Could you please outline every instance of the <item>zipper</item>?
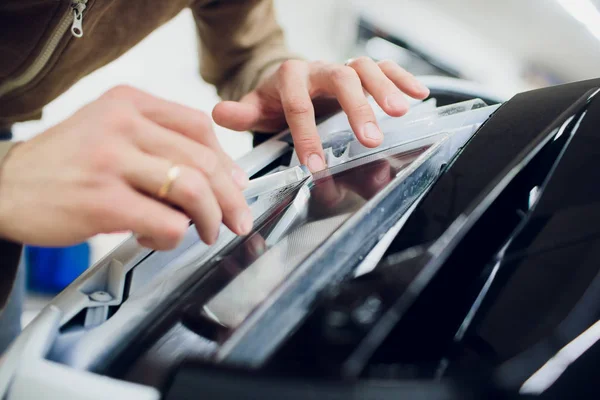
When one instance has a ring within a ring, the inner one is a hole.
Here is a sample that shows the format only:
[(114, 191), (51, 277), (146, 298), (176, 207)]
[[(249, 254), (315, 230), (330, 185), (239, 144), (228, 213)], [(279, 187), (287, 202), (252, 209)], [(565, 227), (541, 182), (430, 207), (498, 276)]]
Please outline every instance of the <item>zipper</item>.
[(42, 49), (40, 53), (30, 66), (20, 75), (13, 79), (0, 84), (0, 97), (4, 96), (9, 93), (26, 85), (35, 79), (47, 64), (70, 26), (72, 35), (78, 38), (83, 37), (83, 13), (87, 6), (88, 0), (71, 0), (71, 5), (68, 10), (61, 19)]
[(71, 5), (73, 12), (73, 21), (71, 29), (72, 34), (76, 37), (79, 38), (83, 36), (83, 13), (86, 7), (87, 0), (72, 0), (72, 5)]

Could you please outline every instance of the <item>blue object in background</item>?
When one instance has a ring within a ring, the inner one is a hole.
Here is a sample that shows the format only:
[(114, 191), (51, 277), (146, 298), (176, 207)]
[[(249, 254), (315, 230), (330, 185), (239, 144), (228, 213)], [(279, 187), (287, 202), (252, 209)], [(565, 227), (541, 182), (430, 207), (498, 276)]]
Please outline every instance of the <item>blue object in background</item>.
[(74, 246), (50, 248), (30, 246), (25, 246), (25, 259), (27, 275), (27, 291), (46, 294), (56, 294), (61, 291), (90, 266), (90, 248), (89, 243), (85, 242)]

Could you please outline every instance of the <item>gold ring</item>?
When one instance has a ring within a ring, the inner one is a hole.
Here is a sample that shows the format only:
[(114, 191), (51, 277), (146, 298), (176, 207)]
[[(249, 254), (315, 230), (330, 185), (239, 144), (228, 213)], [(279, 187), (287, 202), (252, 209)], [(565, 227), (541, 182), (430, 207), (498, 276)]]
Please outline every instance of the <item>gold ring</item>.
[(175, 181), (180, 175), (180, 170), (179, 166), (175, 165), (168, 170), (167, 175), (167, 179), (158, 191), (156, 196), (160, 199), (164, 199), (169, 193)]

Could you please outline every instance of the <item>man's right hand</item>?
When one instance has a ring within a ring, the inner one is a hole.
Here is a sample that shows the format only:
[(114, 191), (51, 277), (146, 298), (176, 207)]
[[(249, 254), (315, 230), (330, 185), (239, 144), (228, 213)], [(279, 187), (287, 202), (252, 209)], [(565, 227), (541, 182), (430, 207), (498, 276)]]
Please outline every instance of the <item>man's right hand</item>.
[[(70, 118), (36, 137), (13, 148), (0, 167), (0, 237), (27, 244), (43, 246), (64, 246), (81, 242), (96, 234), (131, 231), (137, 235), (141, 245), (160, 250), (174, 248), (186, 232), (190, 218), (194, 222), (202, 240), (210, 245), (216, 241), (221, 221), (240, 236), (250, 232), (253, 219), (242, 192), (248, 177), (222, 150), (212, 129), (211, 120), (202, 113), (152, 96), (129, 87), (116, 87), (77, 112)], [(172, 165), (180, 166), (180, 174), (163, 202), (155, 197), (165, 182)]]

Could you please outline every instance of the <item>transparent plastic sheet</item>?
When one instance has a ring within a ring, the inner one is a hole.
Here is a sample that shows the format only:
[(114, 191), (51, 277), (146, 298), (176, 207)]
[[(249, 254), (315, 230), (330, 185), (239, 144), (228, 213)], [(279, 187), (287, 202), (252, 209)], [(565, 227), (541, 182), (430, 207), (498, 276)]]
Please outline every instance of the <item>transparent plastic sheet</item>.
[[(285, 285), (296, 283), (304, 277), (306, 262), (324, 245), (332, 241), (346, 243), (339, 235), (348, 235), (346, 228), (366, 219), (376, 227), (366, 229), (374, 238), (378, 237), (378, 228), (394, 219), (423, 192), (440, 172), (440, 167), (447, 158), (449, 147), (434, 146), (416, 148), (412, 146), (394, 149), (321, 172), (296, 185), (259, 196), (252, 209), (261, 208), (266, 216), (264, 223), (257, 224), (255, 230), (232, 248), (214, 257), (210, 273), (190, 279), (192, 285), (184, 291), (172, 291), (170, 296), (176, 296), (174, 308), (161, 311), (161, 317), (170, 321), (170, 316), (184, 313), (183, 326), (161, 325), (158, 329), (166, 333), (158, 335), (143, 353), (128, 359), (133, 363), (128, 376), (144, 377), (170, 369), (166, 365), (177, 362), (179, 355), (187, 354), (227, 365), (229, 350), (237, 350), (235, 343), (241, 344), (239, 334), (244, 340), (247, 327), (252, 324), (252, 318), (270, 305)], [(316, 295), (324, 282), (334, 281), (318, 279), (319, 283), (307, 291), (295, 292), (304, 301), (307, 296)], [(268, 335), (262, 335), (260, 339), (275, 345), (279, 334), (286, 332), (273, 327)], [(326, 264), (334, 268), (325, 272), (347, 268), (346, 274), (351, 275), (351, 264), (338, 257), (341, 265)], [(299, 316), (294, 307), (277, 307), (277, 311), (289, 316)], [(189, 340), (189, 328), (208, 341)], [(395, 187), (392, 205), (384, 201), (391, 187)], [(360, 246), (354, 244), (344, 254), (356, 253)], [(351, 239), (366, 239), (366, 236), (350, 235)], [(161, 365), (157, 370), (152, 363)], [(262, 349), (271, 347), (258, 345)], [(338, 198), (330, 195), (341, 194)], [(382, 173), (386, 179), (380, 180)]]
[[(211, 260), (218, 250), (197, 241), (179, 256), (166, 264), (159, 262), (162, 271), (153, 277), (151, 282), (144, 279), (144, 289), (135, 294), (123, 305), (118, 313), (96, 330), (82, 338), (69, 354), (65, 356), (74, 364), (83, 365), (96, 357), (96, 351), (102, 352), (96, 341), (107, 332), (119, 333), (128, 332), (132, 319), (147, 314), (146, 310), (138, 305), (151, 298), (154, 303), (157, 298), (168, 298), (170, 292), (176, 288), (182, 277), (189, 275), (189, 271), (197, 269)], [(385, 159), (392, 170), (399, 171), (404, 163), (390, 155), (430, 146), (443, 137), (444, 132), (414, 140), (401, 142), (387, 150), (381, 149), (376, 153), (364, 155), (348, 161), (340, 165), (334, 166), (324, 173), (336, 174), (379, 159)], [(288, 220), (289, 224), (280, 224), (277, 230), (269, 231), (265, 236), (267, 247), (287, 256), (298, 251), (298, 260), (311, 256), (313, 252), (308, 250), (304, 251), (304, 245), (309, 245), (308, 241), (301, 246), (301, 241), (292, 238), (290, 234), (301, 227), (307, 215), (301, 211), (290, 213)], [(252, 213), (257, 222), (267, 217), (292, 194), (297, 192), (302, 182), (288, 186), (279, 187), (274, 190), (259, 194), (251, 204)], [(475, 125), (448, 132), (449, 136), (448, 145), (454, 149), (469, 139), (479, 126)], [(413, 108), (413, 112), (421, 109), (420, 113), (415, 112), (414, 117), (419, 113), (421, 121), (435, 104), (426, 102)], [(230, 322), (239, 322), (241, 317), (232, 314), (228, 309), (216, 309), (224, 319), (231, 318)], [(230, 242), (235, 235), (223, 228), (220, 237), (223, 243)], [(270, 281), (275, 288), (280, 281), (273, 276), (270, 280), (260, 275), (255, 282), (265, 279), (265, 286)], [(364, 207), (366, 200), (355, 204), (355, 210)], [(243, 318), (251, 307), (247, 307), (246, 312), (242, 309), (238, 312)], [(288, 277), (287, 272), (283, 271), (280, 276), (284, 281)], [(338, 225), (332, 220), (333, 234), (335, 234)], [(286, 266), (286, 259), (282, 258), (277, 264)], [(365, 176), (363, 172), (358, 172), (357, 176), (364, 180)], [(198, 236), (195, 232), (191, 232), (190, 241)], [(319, 236), (310, 232), (306, 238), (314, 234), (314, 240)], [(132, 281), (136, 282), (140, 269)], [(326, 236), (326, 230), (319, 231)], [(153, 256), (163, 257), (162, 253)]]
[(299, 182), (307, 177), (310, 173), (306, 167), (302, 166), (282, 169), (259, 178), (253, 179), (244, 191), (245, 199), (251, 199), (259, 196)]
[(326, 150), (328, 164), (334, 165), (404, 143), (449, 131), (485, 121), (498, 106), (487, 107), (480, 101), (474, 100), (454, 105), (439, 108), (429, 113), (424, 113), (409, 119), (397, 118), (380, 122), (380, 127), (384, 135), (383, 143), (375, 149), (365, 147), (356, 139), (351, 131), (344, 133), (345, 137), (351, 137), (344, 149), (339, 145), (335, 149), (331, 147)]
[[(330, 147), (337, 141), (341, 140), (347, 142), (355, 137), (352, 131), (346, 114), (341, 112), (318, 124), (317, 130), (320, 136), (324, 148)], [(435, 99), (431, 99), (413, 105), (405, 116), (400, 117), (407, 120), (419, 118), (435, 110), (437, 102)], [(385, 113), (381, 107), (375, 102), (373, 98), (369, 98), (369, 102), (373, 109), (376, 118), (378, 122), (390, 119), (394, 119), (398, 120), (400, 118), (392, 117)], [(294, 153), (291, 160), (290, 166), (298, 166), (300, 163), (295, 152)]]
[[(268, 266), (264, 263), (262, 272), (255, 269), (238, 283), (238, 290), (223, 290), (207, 302), (213, 315), (236, 324), (215, 355), (216, 361), (257, 366), (264, 362), (286, 336), (304, 317), (309, 311), (313, 301), (326, 286), (352, 275), (357, 257), (364, 257), (375, 244), (431, 185), (455, 153), (456, 146), (449, 135), (445, 135), (439, 142), (429, 147), (398, 173), (394, 180), (371, 199), (362, 205), (346, 219), (339, 213), (335, 214), (345, 220), (329, 234), (325, 240), (316, 237), (319, 231), (307, 232), (302, 239), (306, 244), (317, 238), (318, 247), (305, 250), (308, 256), (289, 272), (282, 273), (278, 270), (276, 275), (285, 275), (283, 279), (270, 280), (274, 269), (289, 269), (288, 263), (271, 261)], [(263, 256), (274, 250), (283, 253), (299, 243), (290, 234), (287, 241), (278, 242), (286, 248), (268, 250)], [(266, 274), (262, 278), (273, 289), (264, 291), (250, 282), (259, 282), (260, 274)], [(253, 292), (263, 292), (255, 298), (247, 297)], [(241, 291), (240, 287), (244, 289), (244, 299), (239, 298)], [(353, 180), (364, 181), (354, 173)], [(398, 148), (391, 151), (397, 154)], [(361, 158), (362, 163), (369, 162)]]
[[(360, 144), (352, 130), (348, 127), (322, 135), (322, 141), (328, 167), (339, 165), (353, 159), (378, 152), (404, 143), (456, 129), (469, 125), (483, 123), (500, 105), (488, 106), (479, 98), (443, 107), (435, 108), (435, 103), (428, 101), (420, 104), (403, 117), (382, 117), (377, 119), (384, 135), (384, 139), (381, 145), (376, 148), (368, 148)], [(298, 165), (299, 161), (294, 153), (291, 165)]]
[[(260, 243), (262, 254), (257, 258), (241, 256), (235, 257), (238, 267), (243, 270), (234, 280), (206, 304), (204, 311), (221, 324), (234, 328), (241, 324), (248, 315), (268, 297), (270, 293), (292, 273), (298, 265), (326, 240), (373, 196), (381, 190), (399, 173), (412, 164), (431, 144), (421, 143), (414, 146), (399, 147), (394, 155), (384, 157), (380, 156), (362, 160), (338, 167), (338, 171), (328, 176), (329, 172), (323, 172), (320, 177), (308, 178), (295, 193), (294, 199), (286, 209), (281, 211), (275, 222), (270, 226), (261, 228), (249, 238), (248, 243)], [(275, 204), (281, 198), (275, 197), (264, 198), (258, 201)], [(382, 173), (387, 174), (385, 179), (378, 182), (377, 177)], [(341, 194), (342, 198), (333, 198)]]
[[(260, 302), (256, 299), (264, 299), (268, 294), (290, 271), (288, 267), (277, 269), (268, 266), (285, 264), (288, 266), (296, 264), (310, 254), (310, 252), (334, 232), (351, 214), (343, 214), (342, 220), (337, 217), (310, 223), (297, 229), (292, 226), (300, 219), (306, 218), (306, 207), (310, 198), (310, 192), (306, 181), (293, 203), (284, 214), (280, 222), (264, 239), (270, 251), (258, 262), (246, 269), (240, 277), (207, 305), (209, 312), (223, 322), (239, 324), (242, 320), (241, 315), (247, 315)], [(444, 157), (449, 159), (469, 140), (481, 124), (473, 124), (423, 137), (414, 134), (415, 139), (391, 148), (395, 147), (398, 153), (409, 153), (421, 148), (425, 148), (443, 140), (446, 141)], [(368, 163), (371, 157), (367, 156), (356, 160), (347, 160), (344, 166), (348, 168)], [(399, 172), (405, 167), (406, 160), (400, 161), (390, 156), (386, 161)], [(271, 194), (260, 201), (274, 204), (280, 200), (279, 196)], [(236, 296), (235, 293), (251, 293), (248, 297)], [(371, 154), (375, 159), (378, 154)], [(290, 231), (289, 237), (285, 236)]]
[[(322, 122), (318, 125), (317, 130), (322, 140), (332, 133), (350, 129), (350, 125), (346, 114), (342, 112), (334, 115)], [(408, 113), (404, 117), (408, 118), (419, 113), (430, 111), (436, 108), (436, 99), (431, 99), (424, 102), (419, 102), (411, 107)], [(375, 101), (372, 97), (368, 97), (368, 101), (374, 112), (376, 119), (380, 121), (391, 118)]]
[[(395, 226), (390, 229), (381, 239), (378, 243), (357, 268), (355, 272), (356, 277), (367, 273), (371, 271), (381, 259), (393, 239), (400, 230), (416, 206), (418, 202), (417, 200), (414, 205), (405, 213)], [(463, 127), (414, 141), (414, 145), (422, 145), (429, 142), (434, 143), (444, 137), (447, 137), (448, 143), (448, 154), (454, 154), (460, 150), (479, 128), (482, 124), (476, 124)], [(409, 144), (405, 144), (407, 147)]]

